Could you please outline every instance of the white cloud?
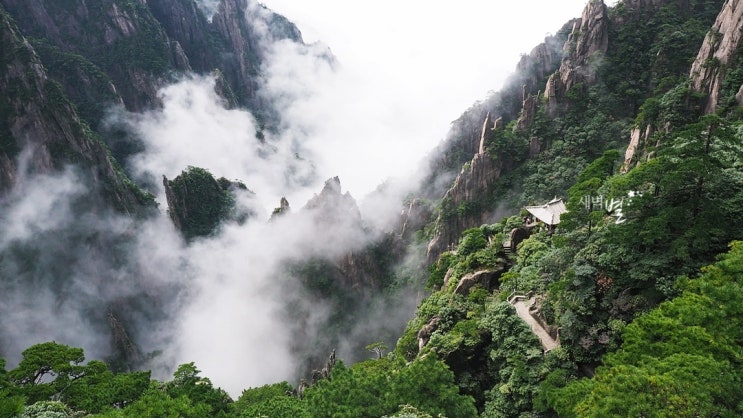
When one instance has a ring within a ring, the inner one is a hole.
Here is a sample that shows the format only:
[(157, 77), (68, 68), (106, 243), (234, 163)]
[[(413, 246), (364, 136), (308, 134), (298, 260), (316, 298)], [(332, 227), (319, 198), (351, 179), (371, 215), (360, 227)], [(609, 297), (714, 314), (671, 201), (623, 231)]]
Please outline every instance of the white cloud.
[[(75, 220), (70, 207), (70, 196), (81, 196), (85, 191), (85, 187), (74, 178), (74, 174), (68, 169), (64, 174), (57, 176), (37, 176), (30, 178), (22, 174), (12, 194), (5, 199), (9, 206), (4, 210), (0, 212), (0, 250), (6, 247), (15, 241), (24, 241), (32, 238), (36, 235), (68, 225)], [(23, 154), (20, 157), (21, 161), (29, 156)]]
[[(130, 165), (138, 178), (150, 180), (159, 186), (159, 200), (164, 205), (165, 201), (160, 182), (162, 174), (172, 180), (190, 165), (208, 169), (216, 176), (242, 180), (261, 200), (264, 218), (271, 208), (277, 206), (281, 196), (292, 196), (313, 172), (310, 163), (296, 158), (296, 144), (284, 139), (273, 140), (263, 145), (256, 137), (256, 124), (252, 115), (247, 111), (236, 109), (228, 110), (214, 91), (214, 77), (198, 77), (194, 76), (164, 88), (160, 93), (164, 109), (139, 115), (128, 115), (129, 121), (144, 142), (145, 150), (131, 158)], [(302, 191), (300, 196), (307, 196), (308, 191)]]

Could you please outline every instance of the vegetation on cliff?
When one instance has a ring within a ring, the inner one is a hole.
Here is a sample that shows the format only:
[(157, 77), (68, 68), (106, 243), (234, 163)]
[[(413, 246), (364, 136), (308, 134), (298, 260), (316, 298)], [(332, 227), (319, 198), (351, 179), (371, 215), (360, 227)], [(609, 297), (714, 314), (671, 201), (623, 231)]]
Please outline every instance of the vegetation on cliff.
[[(446, 197), (438, 196), (437, 219), (405, 242), (391, 234), (354, 253), (290, 261), (285, 272), (300, 279), (311, 298), (333, 302), (325, 336), (334, 344), (355, 318), (371, 311), (354, 306), (367, 300), (367, 292), (384, 292), (409, 279), (391, 269), (403, 247), (416, 239), (446, 237), (433, 248), (426, 296), (389, 354), (382, 342), (368, 346), (375, 357), (347, 366), (332, 354), (325, 366), (297, 385), (284, 382), (244, 390), (236, 400), (212, 384), (192, 363), (182, 364), (169, 381), (152, 380), (149, 372), (119, 372), (96, 360), (85, 363), (82, 350), (51, 342), (28, 347), (19, 366), (8, 371), (0, 361), (0, 416), (75, 416), (368, 417), (738, 416), (743, 415), (741, 305), (743, 265), (743, 121), (740, 110), (741, 69), (739, 56), (722, 69), (720, 103), (715, 113), (705, 114), (709, 92), (695, 90), (690, 65), (722, 5), (723, 1), (623, 1), (612, 9), (592, 0), (582, 20), (564, 28), (556, 38), (567, 40), (561, 55), (523, 78), (531, 84), (522, 90), (520, 115), (513, 91), (477, 106), (462, 120), (478, 119), (476, 135), (458, 124), (454, 141), (475, 156), (462, 170)], [(188, 239), (216, 233), (220, 223), (235, 217), (235, 183), (213, 177), (208, 170), (191, 167), (173, 180), (164, 179), (172, 219)], [(351, 218), (352, 234), (366, 234), (351, 196), (341, 194), (337, 177), (307, 208), (314, 221), (328, 228)], [(106, 87), (108, 80), (96, 64), (37, 40), (41, 56), (54, 67), (69, 67)], [(521, 207), (549, 200), (562, 195), (568, 210), (557, 227), (538, 223)], [(448, 150), (438, 169), (459, 168), (462, 153)], [(6, 124), (0, 126), (0, 152), (14, 153)], [(623, 160), (622, 153), (634, 130), (643, 134)], [(59, 86), (51, 85), (62, 105), (69, 107)], [(88, 106), (82, 111), (95, 117), (96, 110)], [(306, 313), (295, 306), (294, 319)], [(145, 5), (129, 5), (143, 13)]]
[(163, 177), (163, 183), (167, 198), (170, 216), (176, 226), (183, 234), (185, 238), (190, 239), (209, 235), (214, 233), (222, 222), (230, 220), (243, 221), (248, 217), (250, 213), (238, 213), (236, 201), (236, 194), (240, 191), (251, 193), (244, 184), (238, 181), (230, 181), (223, 177), (216, 179), (208, 170), (196, 167), (190, 167), (172, 180)]

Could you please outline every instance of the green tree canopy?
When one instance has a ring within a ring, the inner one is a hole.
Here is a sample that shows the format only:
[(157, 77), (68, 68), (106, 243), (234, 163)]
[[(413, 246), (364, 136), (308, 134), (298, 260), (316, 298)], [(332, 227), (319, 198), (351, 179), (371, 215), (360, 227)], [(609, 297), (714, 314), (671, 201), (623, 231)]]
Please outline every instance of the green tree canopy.
[(623, 334), (624, 342), (619, 350), (605, 357), (603, 366), (598, 369), (594, 378), (574, 382), (559, 390), (553, 391), (549, 397), (552, 405), (562, 416), (588, 416), (593, 417), (626, 416), (683, 417), (740, 416), (743, 412), (743, 389), (740, 384), (743, 373), (740, 350), (743, 340), (743, 242), (734, 242), (730, 251), (714, 265), (705, 268), (703, 277), (683, 282), (684, 293), (679, 297), (660, 306), (627, 326)]
[(195, 364), (192, 362), (180, 365), (174, 373), (173, 380), (166, 383), (165, 388), (167, 393), (171, 398), (176, 399), (183, 397), (187, 398), (196, 406), (207, 405), (210, 411), (210, 415), (215, 415), (219, 413), (228, 411), (232, 400), (226, 392), (220, 388), (215, 388), (211, 383), (210, 379), (200, 376), (201, 371), (196, 368)]

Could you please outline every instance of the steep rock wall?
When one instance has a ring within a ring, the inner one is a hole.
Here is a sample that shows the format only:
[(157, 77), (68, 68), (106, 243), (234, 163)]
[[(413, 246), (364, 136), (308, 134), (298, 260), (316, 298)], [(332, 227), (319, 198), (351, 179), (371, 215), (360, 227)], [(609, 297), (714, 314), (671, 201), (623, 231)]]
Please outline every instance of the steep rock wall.
[[(728, 0), (724, 5), (712, 28), (705, 38), (704, 42), (692, 65), (690, 74), (692, 88), (708, 97), (705, 106), (705, 113), (712, 113), (716, 111), (721, 97), (721, 89), (729, 68), (741, 58), (738, 53), (743, 35), (743, 3), (738, 0)], [(736, 97), (738, 104), (743, 103), (743, 95), (739, 93)]]
[(210, 71), (218, 60), (218, 56), (222, 46), (211, 29), (209, 22), (193, 0), (148, 0), (146, 3), (152, 14), (160, 23), (169, 38), (179, 44), (187, 57), (191, 67), (196, 71), (203, 72)]
[(301, 44), (303, 43), (301, 34), (297, 27), (286, 19), (253, 0), (224, 0), (219, 6), (217, 12), (212, 18), (210, 30), (214, 35), (211, 42), (222, 48), (218, 55), (211, 63), (212, 68), (203, 67), (200, 71), (219, 69), (229, 83), (236, 95), (240, 104), (251, 109), (257, 118), (266, 124), (276, 124), (277, 115), (272, 113), (270, 103), (266, 103), (258, 94), (260, 69), (273, 42), (288, 40)]
[(555, 35), (546, 37), (542, 43), (523, 56), (517, 65), (515, 73), (507, 80), (503, 89), (484, 100), (474, 105), (453, 122), (445, 140), (433, 153), (429, 163), (431, 174), (423, 186), (423, 195), (428, 198), (437, 199), (448, 189), (462, 165), (471, 160), (473, 155), (477, 154), (480, 146), (482, 130), (482, 122), (489, 113), (495, 118), (501, 118), (505, 121), (510, 121), (520, 117), (529, 118), (534, 116), (530, 113), (529, 98), (540, 94), (548, 77), (558, 69), (563, 55), (563, 46), (572, 28), (572, 21), (563, 26)]
[[(622, 171), (627, 171), (642, 161), (652, 157), (652, 149), (660, 147), (662, 135), (650, 140), (657, 133), (666, 133), (687, 123), (700, 113), (716, 111), (724, 93), (727, 107), (742, 99), (734, 96), (740, 87), (726, 79), (731, 71), (739, 62), (737, 50), (740, 42), (741, 18), (741, 7), (736, 11), (736, 2), (717, 1), (717, 10), (714, 2), (710, 4), (692, 3), (687, 0), (668, 0), (666, 1), (628, 1), (624, 2), (635, 15), (646, 16), (657, 11), (663, 6), (674, 7), (678, 14), (715, 26), (708, 33), (699, 35), (698, 43), (692, 42), (688, 45), (694, 49), (695, 59), (679, 69), (690, 76), (690, 90), (678, 87), (668, 91), (654, 102), (650, 102), (649, 109), (641, 110), (641, 116), (637, 126), (630, 131), (630, 140), (626, 150)], [(656, 60), (664, 61), (662, 47), (656, 55)], [(694, 92), (701, 93), (704, 98), (701, 102)], [(729, 84), (725, 93), (721, 90), (725, 83)], [(724, 30), (727, 35), (723, 35), (719, 30)], [(672, 59), (678, 60), (678, 56)]]
[[(224, 0), (210, 22), (192, 0), (152, 0), (137, 2), (122, 0), (102, 0), (95, 2), (76, 0), (64, 5), (55, 0), (0, 0), (19, 25), (22, 32), (42, 48), (42, 59), (51, 70), (51, 75), (62, 84), (69, 97), (81, 108), (91, 102), (125, 105), (128, 110), (137, 112), (159, 106), (158, 90), (177, 75), (192, 71), (203, 74), (217, 72), (221, 75), (219, 90), (229, 101), (252, 110), (260, 120), (276, 117), (258, 95), (260, 69), (273, 41), (286, 39), (302, 44), (301, 32), (292, 23), (253, 0)], [(103, 114), (94, 110), (82, 113), (95, 128)], [(75, 76), (69, 72), (71, 59), (87, 70)], [(100, 79), (101, 83), (91, 85), (90, 79)]]
[(435, 261), (440, 254), (458, 243), (459, 238), (464, 230), (480, 225), (487, 220), (487, 211), (475, 210), (467, 210), (468, 205), (473, 205), (476, 200), (487, 192), (490, 186), (501, 174), (501, 164), (497, 161), (487, 152), (485, 144), (492, 130), (503, 128), (499, 124), (500, 119), (493, 121), (491, 115), (488, 113), (482, 126), (478, 151), (474, 156), (470, 163), (464, 166), (451, 187), (446, 193), (443, 199), (442, 210), (436, 221), (434, 236), (428, 246), (427, 253), (429, 262)]
[(316, 239), (331, 242), (348, 242), (348, 250), (340, 251), (336, 254), (321, 255), (332, 268), (332, 280), (340, 288), (362, 293), (366, 290), (380, 287), (380, 278), (382, 274), (379, 261), (376, 257), (371, 248), (360, 244), (366, 241), (365, 236), (368, 232), (364, 227), (360, 211), (354, 198), (347, 192), (343, 193), (339, 177), (333, 177), (326, 181), (321, 192), (312, 197), (303, 208), (301, 216), (309, 216), (320, 234)]
[(639, 151), (645, 148), (648, 140), (654, 132), (653, 125), (648, 125), (643, 129), (637, 126), (631, 130), (630, 139), (630, 143), (625, 151), (624, 160), (621, 170), (623, 172), (627, 172), (631, 168), (637, 164), (636, 156), (639, 155)]
[(595, 82), (596, 65), (608, 47), (609, 23), (606, 6), (602, 0), (591, 0), (584, 10), (581, 19), (574, 21), (573, 29), (566, 43), (562, 61), (559, 70), (550, 76), (545, 88), (544, 97), (547, 103), (547, 114), (551, 117), (556, 117), (566, 109), (568, 92), (575, 86), (581, 83), (591, 84)]
[(190, 67), (181, 47), (169, 39), (159, 23), (151, 13), (144, 2), (132, 2), (117, 0), (102, 0), (95, 2), (76, 0), (64, 4), (50, 0), (2, 0), (0, 2), (13, 17), (25, 35), (54, 46), (62, 52), (83, 57), (101, 69), (110, 77), (128, 110), (139, 111), (158, 105), (157, 90), (166, 81), (169, 70), (188, 71)]
[[(573, 20), (564, 26), (556, 36), (550, 37), (522, 58), (517, 67), (516, 75), (511, 78), (503, 92), (491, 96), (488, 100), (473, 107), (454, 123), (450, 132), (451, 139), (441, 154), (433, 172), (449, 165), (469, 161), (461, 170), (444, 195), (441, 212), (436, 220), (434, 236), (429, 243), (427, 252), (429, 262), (434, 261), (444, 251), (456, 245), (461, 234), (466, 229), (478, 226), (488, 221), (489, 211), (476, 207), (478, 198), (487, 192), (494, 181), (500, 177), (503, 170), (509, 169), (487, 152), (484, 145), (494, 129), (502, 129), (506, 121), (517, 119), (514, 130), (526, 130), (534, 120), (538, 105), (538, 95), (548, 76), (550, 81), (564, 69), (566, 83), (575, 83), (577, 71), (574, 64), (586, 66), (590, 55), (606, 49), (603, 28), (606, 9), (601, 1), (592, 1), (584, 13), (585, 20)], [(529, 156), (533, 157), (540, 153), (541, 146), (538, 139), (534, 137), (529, 147)], [(592, 30), (590, 35), (581, 34), (582, 23)], [(571, 42), (580, 46), (573, 51), (567, 46)], [(468, 160), (462, 157), (475, 156)]]
[(0, 43), (2, 47), (2, 65), (5, 70), (0, 77), (0, 108), (0, 190), (8, 190), (13, 187), (19, 175), (50, 173), (69, 163), (76, 163), (88, 172), (91, 185), (104, 193), (113, 205), (124, 212), (137, 213), (152, 202), (135, 187), (117, 168), (107, 149), (79, 118), (70, 102), (66, 98), (58, 85), (49, 79), (45, 69), (31, 45), (21, 34), (8, 14), (0, 6)]
[[(521, 59), (516, 70), (518, 74), (523, 74), (522, 82), (521, 109), (517, 122), (514, 129), (524, 131), (532, 124), (535, 118), (539, 100), (546, 79), (558, 69), (563, 59), (563, 43), (559, 43), (561, 36), (556, 37), (548, 37), (545, 42), (539, 45)], [(567, 23), (565, 27), (573, 27), (577, 19)]]

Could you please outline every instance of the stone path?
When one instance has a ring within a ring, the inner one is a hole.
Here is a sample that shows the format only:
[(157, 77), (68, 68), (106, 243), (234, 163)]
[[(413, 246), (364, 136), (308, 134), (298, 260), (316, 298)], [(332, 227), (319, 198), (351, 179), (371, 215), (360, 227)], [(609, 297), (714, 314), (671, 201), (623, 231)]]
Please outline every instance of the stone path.
[(525, 301), (523, 296), (515, 296), (509, 301), (515, 308), (518, 316), (528, 324), (531, 330), (539, 339), (546, 353), (547, 352), (555, 348), (559, 347), (559, 343), (554, 339), (550, 335), (532, 316), (529, 311), (529, 307), (533, 302), (533, 300)]

